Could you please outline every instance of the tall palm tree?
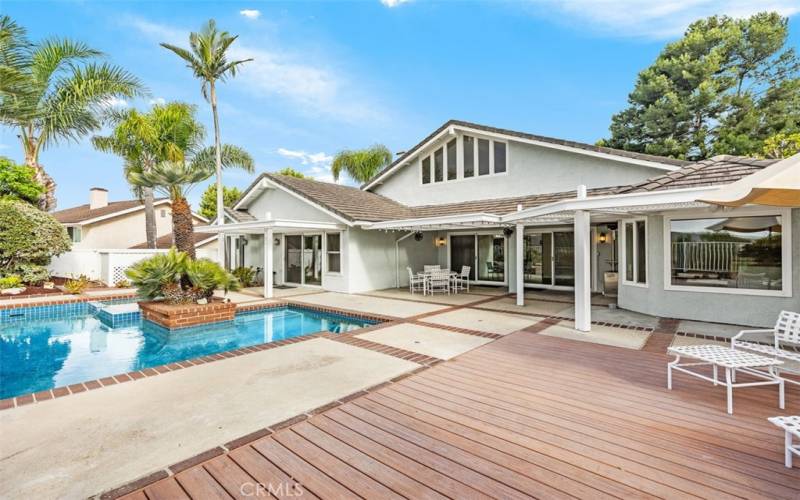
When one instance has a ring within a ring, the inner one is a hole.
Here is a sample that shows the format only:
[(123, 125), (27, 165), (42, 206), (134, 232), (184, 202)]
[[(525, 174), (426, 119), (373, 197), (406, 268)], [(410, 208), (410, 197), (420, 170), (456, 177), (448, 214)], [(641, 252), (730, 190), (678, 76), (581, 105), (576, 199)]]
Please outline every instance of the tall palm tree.
[(393, 156), (389, 149), (383, 145), (377, 144), (365, 149), (357, 150), (345, 150), (337, 153), (333, 160), (331, 169), (334, 180), (338, 181), (340, 176), (343, 172), (357, 182), (363, 183), (368, 181), (382, 169), (386, 166), (391, 163)]
[[(217, 206), (217, 224), (223, 224), (224, 205), (222, 182), (222, 153), (217, 102), (216, 85), (217, 81), (223, 82), (235, 76), (240, 65), (254, 59), (248, 59), (229, 61), (227, 55), (227, 51), (239, 35), (231, 35), (226, 31), (217, 31), (215, 20), (210, 19), (200, 32), (192, 32), (189, 39), (190, 45), (190, 50), (165, 43), (159, 45), (173, 52), (185, 61), (196, 77), (202, 81), (201, 91), (203, 96), (211, 105), (213, 117), (215, 138), (215, 147)], [(224, 249), (220, 239), (218, 254), (221, 262)]]
[[(39, 154), (43, 149), (61, 142), (75, 141), (101, 127), (101, 118), (111, 99), (136, 97), (145, 93), (144, 85), (133, 75), (117, 66), (97, 61), (104, 54), (83, 43), (67, 39), (53, 38), (32, 45), (27, 41), (25, 30), (16, 25), (8, 16), (0, 16), (0, 27), (7, 54), (14, 54), (12, 59), (3, 62), (8, 65), (0, 73), (14, 75), (11, 92), (3, 91), (0, 102), (0, 122), (18, 129), (26, 164), (34, 168), (37, 180), (47, 189), (39, 207), (48, 211), (55, 208), (55, 182), (39, 162)], [(4, 80), (5, 87), (9, 80)]]
[(220, 145), (218, 157), (216, 147), (201, 147), (206, 132), (194, 117), (195, 107), (185, 104), (181, 109), (176, 108), (174, 113), (170, 115), (165, 148), (171, 150), (170, 159), (158, 162), (146, 171), (141, 164), (127, 166), (127, 180), (135, 186), (154, 189), (168, 195), (172, 203), (172, 223), (174, 243), (178, 250), (185, 252), (194, 258), (195, 252), (193, 237), (193, 225), (191, 209), (186, 198), (188, 191), (197, 184), (206, 180), (216, 173), (216, 159), (219, 158), (222, 168), (238, 167), (252, 173), (255, 162), (243, 148), (225, 144)]
[[(125, 160), (125, 174), (127, 178), (132, 169), (148, 172), (161, 161), (181, 161), (184, 156), (184, 149), (188, 148), (202, 136), (202, 129), (194, 130), (200, 125), (189, 119), (194, 111), (190, 104), (171, 102), (163, 105), (155, 105), (149, 112), (143, 113), (136, 110), (115, 111), (109, 115), (114, 127), (109, 136), (96, 136), (91, 139), (95, 148), (102, 151), (116, 154)], [(144, 202), (146, 237), (148, 248), (156, 248), (157, 231), (156, 226), (153, 188), (131, 184), (135, 195)]]

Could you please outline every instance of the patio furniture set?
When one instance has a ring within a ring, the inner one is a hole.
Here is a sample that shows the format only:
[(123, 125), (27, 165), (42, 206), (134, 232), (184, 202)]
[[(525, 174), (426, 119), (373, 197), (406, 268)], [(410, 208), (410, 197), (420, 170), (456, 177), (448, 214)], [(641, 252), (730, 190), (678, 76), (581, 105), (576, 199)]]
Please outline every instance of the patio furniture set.
[[(773, 329), (743, 330), (732, 338), (730, 347), (718, 345), (703, 345), (671, 347), (667, 351), (677, 357), (668, 364), (668, 389), (672, 389), (672, 371), (676, 370), (704, 380), (712, 382), (715, 386), (720, 384), (719, 369), (724, 369), (725, 373), (724, 383), (726, 387), (727, 411), (729, 415), (733, 413), (733, 388), (767, 385), (777, 385), (779, 392), (779, 409), (785, 408), (784, 383), (800, 384), (797, 379), (781, 376), (785, 373), (800, 375), (800, 354), (797, 350), (800, 346), (800, 313), (782, 311)], [(800, 455), (800, 444), (793, 444), (793, 437), (800, 438), (800, 416), (781, 416), (769, 418), (771, 422), (785, 431), (785, 467), (792, 467), (792, 455)], [(761, 343), (743, 339), (753, 336), (771, 334), (772, 340), (771, 344)], [(755, 377), (756, 381), (736, 382), (737, 372)], [(711, 366), (712, 370), (711, 377), (688, 367)], [(689, 358), (696, 361), (681, 363), (681, 357)], [(790, 362), (794, 366), (786, 366), (786, 362)]]
[(421, 291), (424, 295), (438, 293), (457, 293), (464, 290), (469, 291), (469, 278), (471, 270), (471, 266), (462, 266), (461, 271), (457, 272), (447, 269), (443, 269), (438, 265), (424, 265), (422, 273), (415, 274), (410, 266), (406, 268), (409, 274), (409, 285), (410, 293)]

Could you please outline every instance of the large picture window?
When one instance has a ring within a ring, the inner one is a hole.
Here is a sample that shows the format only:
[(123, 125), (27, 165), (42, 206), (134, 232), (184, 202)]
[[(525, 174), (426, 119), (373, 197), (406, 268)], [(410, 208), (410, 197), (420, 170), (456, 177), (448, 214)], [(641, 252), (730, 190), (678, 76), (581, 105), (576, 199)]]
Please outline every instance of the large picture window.
[(330, 233), (326, 235), (326, 242), (327, 272), (336, 273), (341, 273), (341, 233)]
[(624, 256), (624, 270), (623, 281), (629, 283), (640, 284), (644, 285), (647, 284), (647, 245), (646, 224), (646, 220), (636, 220), (634, 221), (624, 221), (623, 226)]
[(669, 221), (670, 239), (670, 284), (676, 286), (773, 291), (783, 290), (784, 282), (783, 242), (784, 230), (781, 215), (693, 219), (674, 219)]

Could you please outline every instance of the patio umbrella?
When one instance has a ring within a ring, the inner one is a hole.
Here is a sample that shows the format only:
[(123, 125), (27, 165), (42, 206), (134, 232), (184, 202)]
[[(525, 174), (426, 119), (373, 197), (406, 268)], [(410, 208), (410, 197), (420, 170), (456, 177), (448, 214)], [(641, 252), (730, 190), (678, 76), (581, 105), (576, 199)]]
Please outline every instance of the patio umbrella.
[(713, 198), (697, 200), (706, 203), (734, 207), (750, 204), (789, 207), (800, 207), (800, 153), (788, 158), (777, 162), (757, 172), (724, 187), (714, 194)]
[(716, 231), (725, 230), (740, 232), (781, 231), (780, 223), (776, 216), (756, 216), (758, 217), (729, 218), (707, 227), (708, 230)]

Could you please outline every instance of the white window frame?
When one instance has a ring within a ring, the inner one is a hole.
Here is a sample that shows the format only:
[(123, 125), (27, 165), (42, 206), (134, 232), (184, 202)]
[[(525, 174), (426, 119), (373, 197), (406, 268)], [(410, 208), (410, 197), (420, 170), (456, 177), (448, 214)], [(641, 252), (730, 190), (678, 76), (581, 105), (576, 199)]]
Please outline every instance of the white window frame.
[[(746, 208), (727, 210), (723, 212), (707, 212), (703, 213), (693, 212), (675, 212), (663, 217), (664, 290), (671, 291), (761, 296), (782, 297), (792, 297), (792, 239), (791, 228), (792, 224), (791, 209), (774, 208), (770, 209), (754, 208)], [(782, 251), (782, 290), (765, 290), (738, 288), (707, 287), (695, 286), (672, 285), (671, 280), (671, 220), (704, 219), (739, 217), (747, 217), (749, 216), (780, 216), (782, 228), (782, 237), (781, 241)]]
[[(447, 179), (447, 171), (448, 157), (447, 144), (455, 138), (451, 136), (445, 136), (442, 141), (419, 156), (417, 162), (419, 169), (418, 185), (424, 187), (448, 183), (456, 183), (491, 177), (508, 175), (510, 167), (510, 142), (476, 134), (458, 134), (456, 138), (456, 179)], [(469, 177), (464, 177), (463, 139), (465, 135), (473, 138), (473, 175)], [(489, 174), (479, 175), (478, 144), (478, 139), (489, 140)], [(494, 153), (495, 143), (501, 143), (505, 145), (506, 155), (506, 170), (502, 172), (495, 172), (495, 162)], [(441, 148), (443, 152), (443, 181), (435, 181), (435, 170), (434, 153)], [(426, 157), (429, 161), (429, 170), (430, 180), (427, 184), (423, 182), (423, 161)]]
[[(618, 268), (624, 285), (641, 287), (642, 288), (649, 288), (649, 278), (651, 273), (651, 269), (649, 261), (649, 249), (645, 247), (645, 282), (639, 282), (635, 280), (638, 275), (638, 267), (639, 263), (636, 257), (638, 254), (638, 241), (636, 237), (636, 222), (644, 221), (645, 239), (646, 244), (648, 244), (650, 235), (648, 225), (647, 217), (637, 217), (639, 218), (624, 219), (618, 222), (618, 227), (620, 227), (620, 233), (618, 253), (620, 264)], [(626, 227), (627, 223), (633, 225), (634, 229), (633, 252), (634, 259), (633, 266), (633, 274), (634, 280), (630, 281), (626, 279), (627, 271), (627, 239)]]
[[(68, 232), (69, 233), (69, 230), (72, 230), (72, 234), (67, 234), (70, 238), (71, 243), (80, 243), (82, 240), (82, 227), (80, 226), (67, 226)], [(76, 233), (78, 236), (76, 241), (75, 237)]]
[[(342, 231), (337, 231), (335, 232), (328, 232), (324, 233), (324, 240), (323, 244), (324, 250), (324, 274), (338, 276), (342, 275), (343, 259), (342, 253), (343, 245)], [(339, 255), (339, 271), (331, 271), (329, 268), (329, 263), (328, 258), (330, 253), (334, 253)], [(328, 251), (328, 235), (337, 235), (339, 239), (339, 251)]]
[(476, 264), (472, 264), (475, 269), (475, 273), (476, 279), (470, 282), (479, 285), (508, 286), (509, 282), (509, 237), (502, 233), (502, 228), (493, 230), (476, 230), (472, 231), (468, 230), (447, 232), (446, 255), (447, 269), (451, 269), (451, 236), (467, 236), (474, 235), (476, 247), (475, 250), (475, 258), (478, 259), (477, 244), (477, 237), (481, 235), (495, 235), (499, 232), (503, 235), (504, 241), (504, 281), (500, 281), (478, 280), (478, 270)]

